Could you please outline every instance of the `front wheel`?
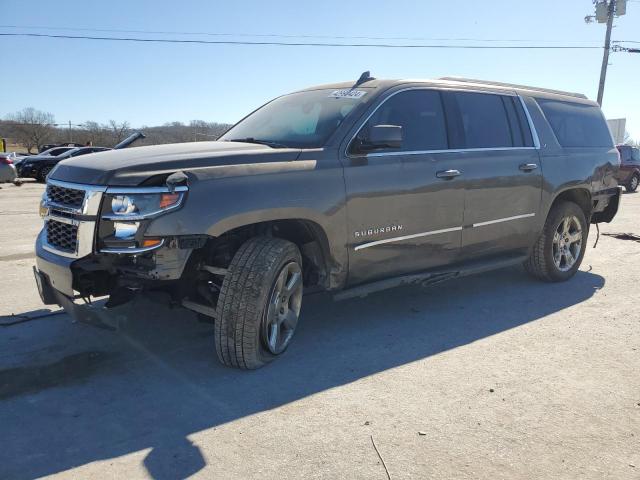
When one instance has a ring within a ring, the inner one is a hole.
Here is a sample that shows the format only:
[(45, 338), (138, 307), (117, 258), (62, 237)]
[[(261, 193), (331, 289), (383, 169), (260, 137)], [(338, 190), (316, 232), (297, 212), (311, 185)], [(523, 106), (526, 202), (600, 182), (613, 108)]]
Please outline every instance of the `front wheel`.
[(565, 281), (575, 275), (582, 261), (585, 252), (588, 233), (588, 227), (583, 210), (576, 204), (572, 202), (561, 202), (554, 206), (549, 213), (542, 232), (536, 242), (529, 257), (524, 264), (526, 270), (535, 277), (544, 281), (551, 282)]
[(630, 193), (635, 192), (637, 189), (640, 183), (640, 176), (636, 172), (632, 177), (629, 183), (626, 187), (626, 191)]
[(52, 166), (44, 166), (37, 175), (37, 178), (38, 182), (42, 183), (46, 183), (46, 178), (53, 168)]
[(221, 362), (228, 366), (244, 369), (260, 368), (283, 353), (289, 345), (295, 332), (301, 308), (303, 285), (301, 255), (296, 245), (286, 240), (268, 237), (256, 237), (245, 242), (235, 254), (223, 282), (216, 309), (215, 330), (216, 352)]

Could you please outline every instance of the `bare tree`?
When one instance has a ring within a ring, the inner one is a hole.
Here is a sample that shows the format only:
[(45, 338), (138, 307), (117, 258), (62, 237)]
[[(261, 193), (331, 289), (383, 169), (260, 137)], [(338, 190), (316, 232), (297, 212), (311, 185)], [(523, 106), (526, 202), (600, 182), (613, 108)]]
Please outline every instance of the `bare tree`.
[(30, 153), (32, 153), (32, 149), (45, 143), (54, 136), (54, 131), (53, 125), (55, 121), (53, 114), (37, 110), (31, 107), (29, 107), (8, 116), (8, 119), (13, 122), (13, 130), (17, 140), (25, 146)]
[(111, 142), (111, 132), (106, 126), (94, 121), (85, 121), (84, 124), (84, 132), (88, 142), (95, 146), (108, 146)]
[(127, 134), (130, 129), (129, 123), (125, 121), (121, 123), (119, 123), (114, 120), (109, 120), (109, 127), (112, 133), (113, 137), (112, 139), (114, 144), (119, 143), (126, 138)]

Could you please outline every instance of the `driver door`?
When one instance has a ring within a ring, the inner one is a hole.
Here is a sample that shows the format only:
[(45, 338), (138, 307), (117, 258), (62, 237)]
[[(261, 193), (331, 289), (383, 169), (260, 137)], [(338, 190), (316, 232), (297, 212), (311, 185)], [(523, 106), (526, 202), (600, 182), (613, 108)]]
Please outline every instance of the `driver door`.
[[(446, 121), (440, 92), (436, 90), (416, 88), (392, 92), (375, 107), (350, 144), (344, 159), (347, 199), (349, 270), (349, 284), (354, 285), (383, 278), (429, 269), (455, 261), (460, 250), (464, 207), (464, 188), (459, 175), (456, 154), (447, 152), (448, 140)], [(375, 125), (396, 125), (402, 128), (403, 141), (400, 147), (371, 149), (367, 144), (369, 132)]]

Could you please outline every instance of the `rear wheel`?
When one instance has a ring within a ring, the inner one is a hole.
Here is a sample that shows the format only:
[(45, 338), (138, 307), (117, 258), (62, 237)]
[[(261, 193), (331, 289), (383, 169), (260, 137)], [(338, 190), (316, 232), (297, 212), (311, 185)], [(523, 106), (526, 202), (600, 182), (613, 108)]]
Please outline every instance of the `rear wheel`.
[(637, 189), (640, 183), (640, 175), (636, 174), (635, 172), (626, 188), (627, 192), (635, 192)]
[(301, 255), (295, 244), (285, 240), (268, 237), (256, 237), (243, 244), (233, 258), (223, 282), (216, 309), (215, 332), (216, 351), (221, 362), (228, 366), (244, 369), (255, 369), (263, 366), (284, 352), (289, 345), (295, 332), (301, 308), (303, 286)]
[(577, 204), (570, 202), (561, 202), (554, 206), (549, 213), (542, 232), (535, 244), (529, 257), (524, 264), (525, 268), (530, 274), (539, 279), (550, 282), (566, 281), (573, 276), (579, 268), (585, 252), (588, 233), (588, 225), (583, 211)]

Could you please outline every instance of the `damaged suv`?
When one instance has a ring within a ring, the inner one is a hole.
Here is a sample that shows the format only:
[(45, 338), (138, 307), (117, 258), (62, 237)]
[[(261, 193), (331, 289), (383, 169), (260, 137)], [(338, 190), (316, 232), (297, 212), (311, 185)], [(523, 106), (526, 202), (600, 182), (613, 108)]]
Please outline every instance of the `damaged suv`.
[[(44, 304), (59, 304), (73, 316), (89, 323), (109, 323), (109, 308), (127, 301), (142, 290), (159, 289), (169, 292), (177, 303), (214, 319), (216, 354), (225, 365), (247, 369), (259, 368), (284, 352), (296, 331), (304, 293), (330, 289), (338, 299), (358, 296), (412, 282), (428, 283), (520, 263), (534, 276), (548, 282), (566, 281), (576, 273), (584, 254), (590, 223), (612, 221), (621, 198), (616, 176), (620, 158), (598, 105), (579, 94), (500, 83), (451, 78), (425, 81), (373, 79), (365, 72), (358, 81), (321, 86), (278, 97), (238, 122), (217, 141), (163, 145), (109, 151), (62, 162), (50, 173), (40, 209), (45, 225), (38, 237), (36, 278)], [(91, 297), (110, 296), (104, 307), (90, 306)]]

